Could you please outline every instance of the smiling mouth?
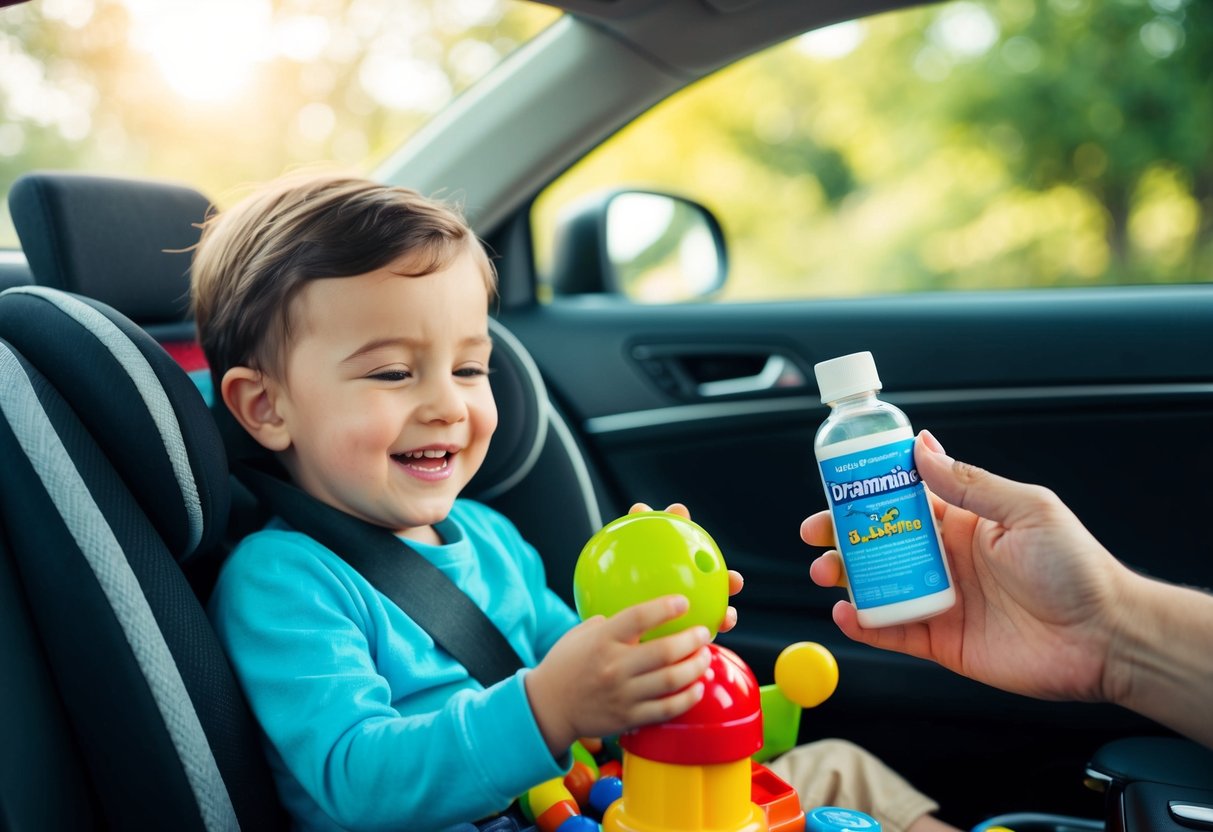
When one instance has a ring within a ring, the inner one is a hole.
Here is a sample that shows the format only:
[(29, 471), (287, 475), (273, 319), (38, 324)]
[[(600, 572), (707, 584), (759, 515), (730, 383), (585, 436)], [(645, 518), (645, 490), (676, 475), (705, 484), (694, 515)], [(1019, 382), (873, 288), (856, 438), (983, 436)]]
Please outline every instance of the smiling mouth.
[(393, 459), (406, 467), (425, 472), (436, 472), (444, 470), (448, 467), (453, 454), (445, 450), (433, 449), (411, 451), (392, 455)]

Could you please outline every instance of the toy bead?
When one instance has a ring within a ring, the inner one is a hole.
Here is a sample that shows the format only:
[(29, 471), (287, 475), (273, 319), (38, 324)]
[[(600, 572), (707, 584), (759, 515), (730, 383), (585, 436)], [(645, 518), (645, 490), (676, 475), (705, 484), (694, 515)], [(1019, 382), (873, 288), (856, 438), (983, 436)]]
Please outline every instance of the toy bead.
[(575, 761), (567, 775), (563, 778), (563, 783), (580, 808), (585, 809), (589, 804), (589, 796), (591, 789), (595, 782), (596, 776), (587, 765), (580, 761)]
[(775, 683), (778, 689), (792, 701), (804, 708), (816, 707), (832, 695), (838, 684), (838, 665), (833, 655), (822, 645), (812, 642), (801, 642), (787, 646), (780, 654), (775, 665)]
[(600, 828), (599, 824), (591, 818), (581, 815), (568, 818), (554, 832), (599, 832)]
[(530, 813), (530, 819), (537, 821), (553, 805), (562, 802), (568, 802), (575, 806), (576, 804), (572, 795), (563, 782), (563, 778), (557, 777), (539, 784), (526, 792), (526, 807)]
[(605, 813), (607, 809), (613, 802), (621, 797), (623, 792), (623, 782), (618, 776), (604, 776), (596, 782), (590, 790), (589, 799), (590, 810), (600, 817)]
[(881, 823), (871, 816), (855, 810), (831, 806), (823, 806), (806, 813), (806, 832), (881, 832)]
[(571, 799), (556, 802), (545, 810), (536, 814), (535, 824), (539, 832), (558, 832), (566, 821), (581, 814), (575, 803)]
[(617, 759), (612, 759), (600, 765), (599, 770), (599, 778), (613, 777), (622, 778), (622, 763)]
[(603, 739), (599, 737), (583, 737), (577, 742), (591, 755), (595, 755), (601, 753), (603, 749)]
[[(593, 754), (597, 752), (592, 752), (586, 744), (587, 740), (580, 740), (573, 743), (570, 750), (571, 755), (573, 759), (586, 765), (595, 779), (599, 778), (599, 766)], [(600, 739), (597, 744), (600, 751), (602, 744)]]

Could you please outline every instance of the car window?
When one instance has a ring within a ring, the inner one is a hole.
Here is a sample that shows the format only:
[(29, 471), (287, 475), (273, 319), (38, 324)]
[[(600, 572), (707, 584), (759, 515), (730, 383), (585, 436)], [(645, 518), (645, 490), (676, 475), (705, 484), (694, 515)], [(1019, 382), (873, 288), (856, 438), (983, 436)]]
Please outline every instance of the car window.
[(939, 290), (1208, 281), (1213, 268), (1213, 4), (1179, 0), (963, 0), (847, 22), (805, 34), (738, 63), (684, 90), (623, 130), (542, 192), (532, 211), (538, 265), (546, 275), (562, 213), (597, 190), (631, 187), (668, 192), (698, 200), (718, 216), (729, 246), (730, 272), (721, 300), (749, 300)]
[(0, 249), (18, 244), (7, 210), (7, 191), (19, 174), (37, 168), (172, 179), (194, 185), (223, 206), (243, 187), (275, 177), (296, 166), (323, 162), (366, 173), (444, 104), (560, 15), (557, 10), (518, 0), (296, 0), (287, 4), (257, 0), (47, 0), (3, 9), (0, 15)]

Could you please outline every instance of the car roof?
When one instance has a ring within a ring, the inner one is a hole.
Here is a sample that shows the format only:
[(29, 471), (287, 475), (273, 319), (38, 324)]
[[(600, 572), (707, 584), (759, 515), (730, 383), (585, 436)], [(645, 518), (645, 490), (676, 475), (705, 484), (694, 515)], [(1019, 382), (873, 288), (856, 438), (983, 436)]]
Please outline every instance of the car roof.
[[(849, 19), (921, 3), (890, 0), (632, 0), (565, 0), (552, 4), (569, 12), (442, 111), (375, 171), (376, 178), (395, 184), (408, 184), (424, 192), (445, 192), (458, 197), (479, 234), (491, 233), (548, 182), (607, 137), (665, 97), (737, 59), (805, 31)], [(493, 148), (507, 145), (511, 148), (507, 165)]]

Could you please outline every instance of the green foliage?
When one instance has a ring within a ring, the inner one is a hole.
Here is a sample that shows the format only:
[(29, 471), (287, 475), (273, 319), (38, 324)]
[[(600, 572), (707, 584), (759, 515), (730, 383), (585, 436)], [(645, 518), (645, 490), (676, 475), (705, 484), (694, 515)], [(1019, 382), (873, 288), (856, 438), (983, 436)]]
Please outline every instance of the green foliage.
[[(431, 114), (503, 56), (558, 16), (552, 8), (503, 0), (461, 5), (434, 0), (217, 0), (167, 4), (145, 0), (62, 0), (24, 4), (0, 10), (0, 204), (16, 176), (33, 168), (51, 168), (170, 179), (191, 183), (224, 206), (250, 186), (304, 165), (323, 164), (363, 172), (395, 148)], [(5, 209), (0, 209), (0, 248), (17, 243)]]
[(992, 0), (936, 5), (849, 23), (767, 50), (676, 95), (603, 146), (542, 195), (534, 215), (540, 253), (549, 245), (559, 205), (599, 188), (627, 184), (687, 194), (720, 215), (731, 249), (733, 267), (727, 297), (745, 299), (969, 288), (1201, 281), (1213, 273), (1213, 48), (1213, 5), (1182, 0)]
[[(539, 261), (545, 263), (560, 208), (592, 191), (629, 184), (691, 196), (719, 215), (729, 241), (732, 270), (725, 298), (748, 299), (969, 288), (1205, 281), (1213, 269), (1213, 4), (1196, 0), (962, 0), (890, 13), (795, 38), (694, 84), (624, 130), (542, 193), (533, 214)], [(226, 205), (246, 187), (298, 166), (320, 162), (366, 171), (497, 59), (555, 17), (545, 6), (500, 0), (474, 4), (421, 0), (233, 0), (173, 6), (173, 14), (146, 0), (59, 0), (17, 5), (0, 12), (0, 195), (20, 173), (39, 167), (186, 180)], [(15, 245), (15, 236), (0, 206), (0, 247)]]

